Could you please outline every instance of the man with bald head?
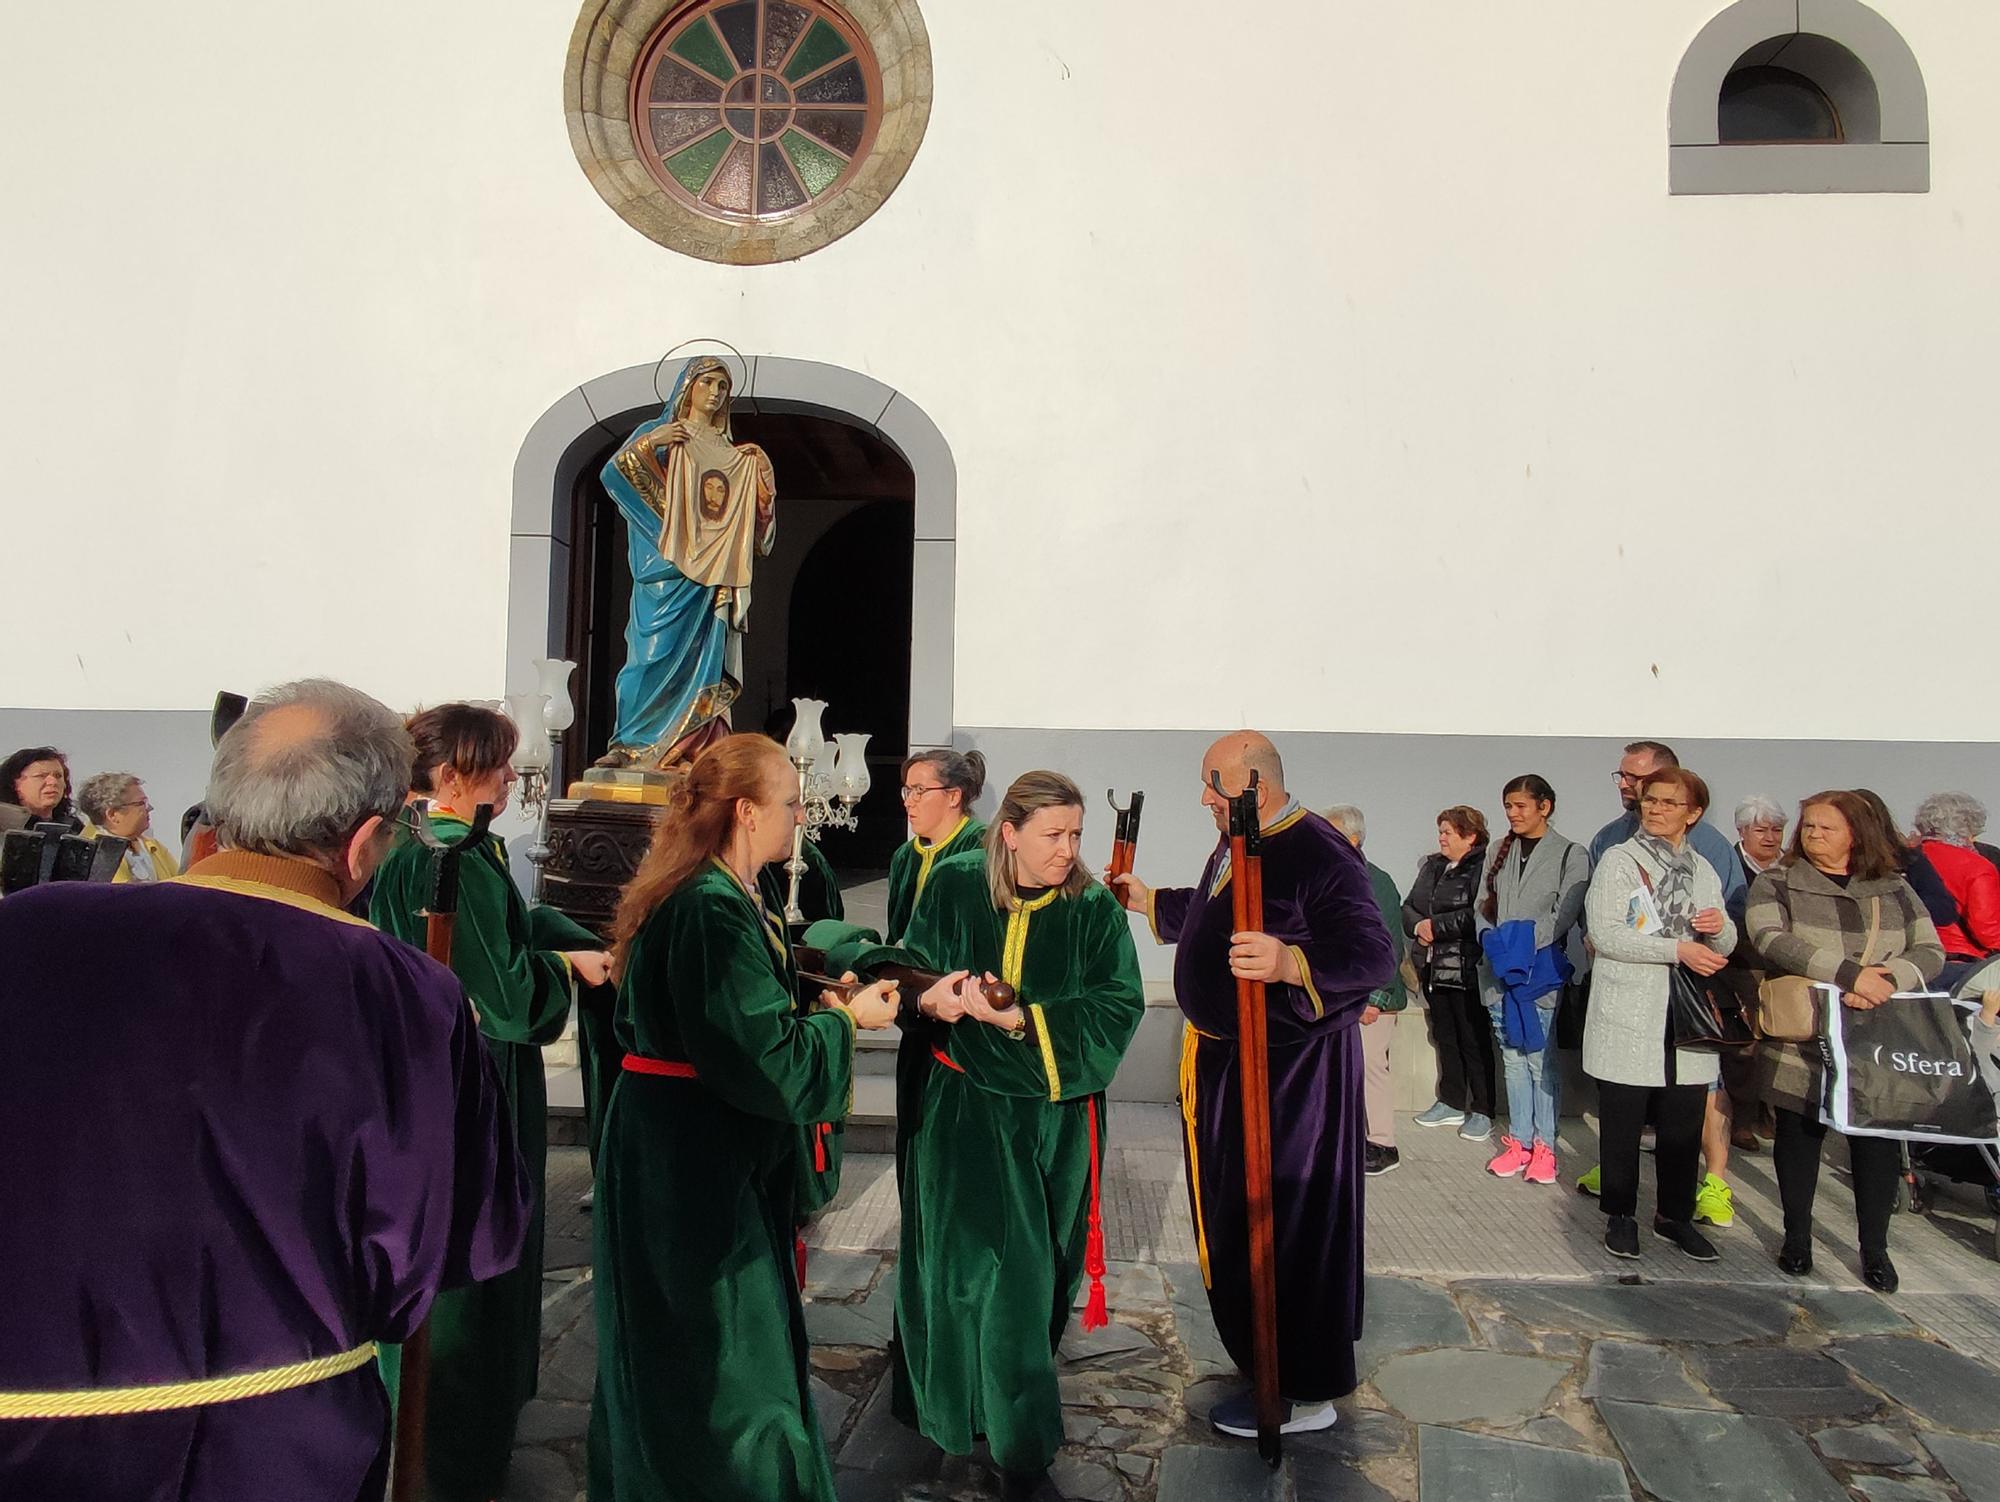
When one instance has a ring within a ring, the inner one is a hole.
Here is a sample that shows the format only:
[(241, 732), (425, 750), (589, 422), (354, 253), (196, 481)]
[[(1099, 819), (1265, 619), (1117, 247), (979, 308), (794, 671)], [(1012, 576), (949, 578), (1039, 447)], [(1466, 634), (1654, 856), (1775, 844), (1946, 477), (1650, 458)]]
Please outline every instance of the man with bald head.
[(267, 693), (219, 743), (205, 802), (224, 847), (173, 881), (146, 886), (47, 885), (0, 901), (1, 1134), (12, 1165), (0, 1195), (0, 1259), (11, 1295), (0, 1303), (0, 1493), (13, 1497), (200, 1502), (351, 1502), (384, 1494), (390, 1407), (375, 1365), (375, 1343), (407, 1340), (441, 1287), (494, 1277), (520, 1259), (531, 1194), (494, 1067), (452, 972), (344, 912), (381, 860), (409, 786), (414, 747), (396, 714), (341, 684), (308, 680)]
[[(1234, 932), (1228, 844), (1222, 839), (1193, 887), (1152, 889), (1133, 876), (1118, 881), (1127, 908), (1146, 914), (1159, 942), (1178, 944), (1174, 973), (1177, 1000), (1187, 1018), (1181, 1073), (1187, 1175), (1202, 1271), (1218, 1333), (1242, 1372), (1251, 1371), (1251, 1309), (1235, 985), (1238, 977), (1267, 982), (1280, 1393), (1286, 1399), (1284, 1433), (1323, 1429), (1335, 1423), (1333, 1401), (1356, 1388), (1354, 1341), (1361, 1327), (1365, 1109), (1362, 1053), (1356, 1028), (1373, 992), (1391, 981), (1395, 955), (1361, 855), (1342, 834), (1288, 796), (1279, 751), (1265, 735), (1244, 729), (1217, 740), (1203, 759), (1201, 802), (1226, 835), (1229, 797), (1240, 794), (1257, 772), (1266, 933)], [(1255, 1405), (1247, 1391), (1217, 1403), (1210, 1421), (1223, 1434), (1255, 1438)]]

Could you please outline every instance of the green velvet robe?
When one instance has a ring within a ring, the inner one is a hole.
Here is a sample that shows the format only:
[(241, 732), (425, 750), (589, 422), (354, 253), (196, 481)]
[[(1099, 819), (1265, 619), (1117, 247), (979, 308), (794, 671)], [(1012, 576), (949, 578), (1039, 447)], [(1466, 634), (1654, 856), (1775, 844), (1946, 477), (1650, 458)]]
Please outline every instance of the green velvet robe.
[(692, 1064), (695, 1080), (624, 1071), (613, 1089), (601, 1150), (595, 1219), (598, 1380), (591, 1430), (590, 1502), (781, 1502), (834, 1499), (831, 1466), (809, 1388), (808, 1348), (794, 1258), (795, 1199), (802, 1126), (844, 1117), (851, 1101), (855, 1029), (844, 1011), (809, 1013), (796, 1001), (790, 945), (730, 872), (713, 862), (684, 883), (648, 920), (629, 950), (615, 1024), (618, 1043), (632, 1055)]
[(888, 877), (886, 942), (900, 943), (913, 915), (917, 901), (938, 862), (982, 846), (987, 826), (968, 816), (963, 817), (957, 829), (933, 847), (914, 837), (904, 843), (892, 855)]
[[(802, 1223), (832, 1201), (838, 1192), (844, 1155), (844, 1120), (807, 1125), (797, 1189), (797, 1210)], [(800, 879), (800, 908), (807, 924), (844, 918), (844, 907), (837, 875), (814, 841), (806, 840), (802, 845), (808, 870)], [(768, 913), (782, 920), (789, 888), (789, 875), (782, 860), (764, 866), (758, 874), (759, 891)]]
[[(502, 842), (496, 836), (461, 858), (459, 908), (453, 936), (452, 969), (463, 983), (504, 1086), (520, 1151), (528, 1164), (536, 1202), (522, 1262), (506, 1275), (440, 1294), (429, 1317), (431, 1356), (426, 1461), (431, 1496), (438, 1502), (487, 1501), (502, 1487), (519, 1410), (536, 1391), (540, 1341), (547, 1143), (547, 1096), (541, 1048), (561, 1035), (573, 995), (571, 969), (560, 951), (602, 948), (602, 941), (552, 908), (528, 905), (512, 880)], [(432, 855), (400, 822), (393, 845), (376, 876), (369, 915), (378, 928), (423, 948)], [(469, 826), (453, 816), (431, 813), (430, 828), (443, 842), (462, 840)], [(384, 1351), (383, 1374), (393, 1392), (401, 1352)]]
[[(918, 901), (938, 863), (956, 856), (982, 850), (987, 826), (966, 815), (955, 830), (934, 846), (913, 837), (893, 852), (888, 879), (886, 941), (892, 945), (901, 943)], [(925, 1089), (932, 1064), (932, 1039), (919, 1021), (903, 1027), (896, 1064), (896, 1165), (899, 1187), (903, 1180), (910, 1141), (921, 1119)]]
[(1010, 1472), (1032, 1474), (1049, 1466), (1064, 1438), (1054, 1355), (1084, 1273), (1094, 1109), (1101, 1157), (1105, 1122), (1102, 1096), (1137, 1029), (1145, 1003), (1126, 912), (1096, 881), (1075, 898), (1054, 890), (1002, 914), (993, 908), (981, 850), (936, 865), (903, 946), (938, 970), (990, 971), (1014, 984), (1033, 1021), (1028, 1037), (969, 1020), (939, 1030), (938, 1046), (957, 1068), (938, 1064), (929, 1071), (920, 1123), (909, 1145), (905, 1168), (894, 1360), (896, 1412), (950, 1453), (966, 1454), (983, 1434), (997, 1463)]

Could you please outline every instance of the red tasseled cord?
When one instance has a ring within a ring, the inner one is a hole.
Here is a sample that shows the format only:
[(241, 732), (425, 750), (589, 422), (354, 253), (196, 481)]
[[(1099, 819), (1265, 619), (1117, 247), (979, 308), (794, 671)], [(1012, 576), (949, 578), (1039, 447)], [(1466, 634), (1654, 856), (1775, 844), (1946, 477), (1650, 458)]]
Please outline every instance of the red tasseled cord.
[(819, 1123), (813, 1128), (815, 1171), (823, 1173), (828, 1170), (828, 1152), (826, 1142), (832, 1126), (827, 1123)]
[(802, 1235), (795, 1235), (795, 1255), (799, 1289), (803, 1290), (807, 1279), (808, 1249)]
[(1081, 1321), (1084, 1332), (1092, 1331), (1108, 1324), (1108, 1310), (1103, 1278), (1107, 1270), (1099, 1188), (1099, 1136), (1096, 1097), (1088, 1100), (1088, 1114), (1090, 1149), (1090, 1198), (1086, 1255), (1086, 1271), (1090, 1280), (1090, 1290)]

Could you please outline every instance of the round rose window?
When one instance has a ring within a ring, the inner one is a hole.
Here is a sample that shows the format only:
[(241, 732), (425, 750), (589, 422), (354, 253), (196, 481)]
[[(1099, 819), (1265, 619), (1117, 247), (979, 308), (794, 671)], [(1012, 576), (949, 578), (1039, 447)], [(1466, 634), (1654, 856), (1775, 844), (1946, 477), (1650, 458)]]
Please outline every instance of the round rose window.
[(880, 72), (866, 38), (843, 13), (820, 0), (705, 0), (671, 14), (650, 38), (633, 77), (632, 134), (649, 171), (674, 199), (714, 220), (762, 222), (787, 218), (837, 195), (861, 167), (875, 139), (882, 96)]

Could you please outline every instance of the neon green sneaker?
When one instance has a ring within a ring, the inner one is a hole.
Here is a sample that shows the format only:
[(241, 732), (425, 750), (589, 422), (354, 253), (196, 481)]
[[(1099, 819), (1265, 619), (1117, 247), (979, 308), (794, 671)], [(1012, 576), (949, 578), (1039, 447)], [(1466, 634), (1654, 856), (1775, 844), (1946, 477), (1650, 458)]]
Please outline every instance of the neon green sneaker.
[(1732, 1191), (1725, 1181), (1713, 1173), (1707, 1173), (1699, 1186), (1695, 1199), (1694, 1220), (1707, 1222), (1719, 1228), (1732, 1226), (1734, 1218)]
[(1579, 1193), (1594, 1197), (1599, 1196), (1601, 1191), (1601, 1165), (1594, 1165), (1578, 1178), (1576, 1188)]

